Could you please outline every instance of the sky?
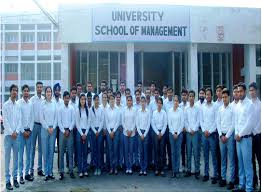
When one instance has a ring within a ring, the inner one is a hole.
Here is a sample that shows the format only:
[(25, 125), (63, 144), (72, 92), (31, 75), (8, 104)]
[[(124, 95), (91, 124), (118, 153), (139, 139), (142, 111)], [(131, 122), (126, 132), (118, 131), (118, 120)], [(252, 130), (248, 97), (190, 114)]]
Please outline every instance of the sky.
[[(36, 0), (45, 9), (50, 12), (58, 10), (58, 4), (70, 4), (74, 3), (75, 4), (81, 3), (90, 4), (112, 3), (129, 4), (161, 4), (184, 5), (188, 5), (209, 6), (238, 7), (242, 7), (261, 8), (261, 0)], [(39, 12), (39, 8), (36, 5), (33, 0), (0, 0), (0, 15), (12, 14), (19, 13), (26, 13)]]

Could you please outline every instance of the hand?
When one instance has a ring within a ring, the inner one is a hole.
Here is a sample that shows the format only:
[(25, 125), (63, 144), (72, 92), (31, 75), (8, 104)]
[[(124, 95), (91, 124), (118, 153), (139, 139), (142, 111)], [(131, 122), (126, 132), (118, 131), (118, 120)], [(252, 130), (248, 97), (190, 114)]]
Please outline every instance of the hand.
[(17, 133), (15, 132), (13, 132), (11, 137), (15, 140), (17, 137)]
[(69, 135), (69, 130), (65, 130), (64, 135), (66, 137), (70, 136)]
[(205, 131), (205, 136), (206, 138), (209, 137), (210, 134), (209, 131)]
[(51, 135), (53, 132), (53, 128), (48, 128), (49, 135)]
[(81, 137), (84, 142), (86, 139), (86, 135), (84, 133)]
[(179, 137), (178, 136), (175, 132), (173, 136), (175, 140)]
[(98, 138), (99, 134), (100, 133), (96, 132), (96, 140)]
[(224, 141), (225, 143), (229, 140), (228, 139), (225, 135), (224, 137)]
[(23, 137), (27, 139), (29, 136), (29, 135), (28, 131), (24, 131), (23, 133)]
[(193, 130), (190, 132), (192, 136), (193, 134), (194, 136), (195, 132)]
[(242, 138), (238, 135), (235, 136), (236, 141), (238, 141), (238, 143), (241, 139)]
[(186, 128), (184, 126), (183, 131), (184, 132), (186, 132)]
[(121, 132), (123, 132), (123, 127), (120, 127), (119, 130)]
[(130, 137), (132, 133), (131, 131), (127, 131), (128, 138), (129, 137)]
[(106, 129), (103, 129), (103, 135), (106, 136), (107, 134), (107, 133)]
[(143, 142), (144, 138), (144, 134), (141, 135), (141, 139)]
[(114, 132), (113, 130), (110, 134), (110, 138), (113, 139), (114, 139)]

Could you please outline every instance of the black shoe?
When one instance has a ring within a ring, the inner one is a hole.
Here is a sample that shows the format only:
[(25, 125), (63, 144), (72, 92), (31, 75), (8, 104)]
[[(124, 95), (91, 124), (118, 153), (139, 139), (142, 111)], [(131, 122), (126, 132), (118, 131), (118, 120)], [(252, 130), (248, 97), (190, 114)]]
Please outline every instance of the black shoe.
[(186, 177), (190, 177), (192, 175), (191, 172), (185, 172), (187, 173), (183, 176)]
[(19, 184), (17, 180), (14, 180), (14, 186), (17, 188), (19, 188)]
[(139, 176), (142, 176), (143, 174), (142, 170), (141, 172), (140, 170)]
[(204, 176), (202, 181), (205, 182), (209, 180), (209, 176)]
[(41, 170), (39, 171), (38, 172), (38, 176), (45, 176), (42, 170)]
[(226, 180), (220, 180), (219, 183), (220, 188), (221, 187), (225, 187), (226, 185)]
[(171, 178), (176, 178), (176, 173), (173, 172)]
[(63, 180), (64, 179), (64, 175), (65, 174), (61, 173), (59, 179), (59, 180)]
[(44, 181), (48, 181), (49, 180), (49, 176), (45, 176)]
[(231, 191), (233, 192), (245, 192), (245, 190), (244, 189), (236, 188)]
[(200, 172), (196, 172), (195, 174), (195, 178), (198, 179), (200, 178)]
[(215, 177), (213, 178), (211, 183), (214, 184), (218, 183), (217, 182), (217, 178)]
[(9, 190), (13, 190), (13, 187), (9, 181), (7, 184), (6, 182), (6, 189)]
[(112, 175), (113, 174), (113, 170), (111, 169), (109, 173), (109, 175)]
[(160, 174), (163, 178), (164, 177), (166, 176), (164, 172), (162, 170)]
[(157, 171), (155, 171), (155, 176), (158, 176), (159, 174), (159, 172)]
[(30, 175), (29, 174), (25, 176), (25, 180), (29, 181), (33, 181), (35, 179)]
[(50, 178), (48, 179), (54, 180), (56, 178), (52, 175), (47, 176)]
[(24, 177), (20, 177), (20, 184), (24, 184), (25, 182), (23, 178)]
[(228, 186), (227, 187), (228, 190), (230, 190), (234, 189), (234, 183), (233, 182), (229, 182)]
[(74, 179), (75, 178), (74, 173), (70, 173), (70, 178)]

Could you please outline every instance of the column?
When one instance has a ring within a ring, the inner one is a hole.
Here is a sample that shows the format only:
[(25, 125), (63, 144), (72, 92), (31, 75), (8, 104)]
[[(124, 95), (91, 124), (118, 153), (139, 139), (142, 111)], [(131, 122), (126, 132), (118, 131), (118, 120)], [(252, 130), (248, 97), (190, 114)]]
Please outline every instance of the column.
[(251, 83), (251, 82), (256, 81), (256, 46), (253, 44), (246, 44), (248, 45), (244, 45), (244, 79), (247, 86)]
[(69, 45), (67, 44), (62, 44), (61, 51), (61, 80), (63, 87), (64, 90), (69, 90), (70, 86), (70, 82), (69, 71), (70, 67), (69, 56)]
[(195, 91), (197, 97), (198, 89), (198, 68), (197, 51), (197, 44), (195, 43), (190, 43), (188, 46), (188, 89), (191, 89)]
[(127, 43), (127, 48), (126, 52), (127, 58), (126, 77), (126, 84), (127, 88), (130, 88), (131, 92), (132, 95), (134, 92), (134, 76), (135, 78), (134, 72), (135, 74), (134, 69), (134, 43)]

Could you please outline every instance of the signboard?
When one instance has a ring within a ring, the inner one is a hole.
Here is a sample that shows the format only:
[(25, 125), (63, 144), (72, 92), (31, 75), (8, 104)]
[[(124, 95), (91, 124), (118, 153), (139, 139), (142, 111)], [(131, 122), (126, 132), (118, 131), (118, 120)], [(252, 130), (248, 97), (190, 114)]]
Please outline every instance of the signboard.
[(92, 10), (92, 37), (93, 41), (103, 41), (101, 42), (110, 41), (142, 41), (159, 42), (163, 41), (180, 42), (186, 42), (190, 41), (190, 21), (189, 8), (181, 6), (171, 6), (167, 7), (157, 6), (143, 6), (139, 5), (139, 6), (126, 7), (122, 6), (110, 7), (94, 7)]

